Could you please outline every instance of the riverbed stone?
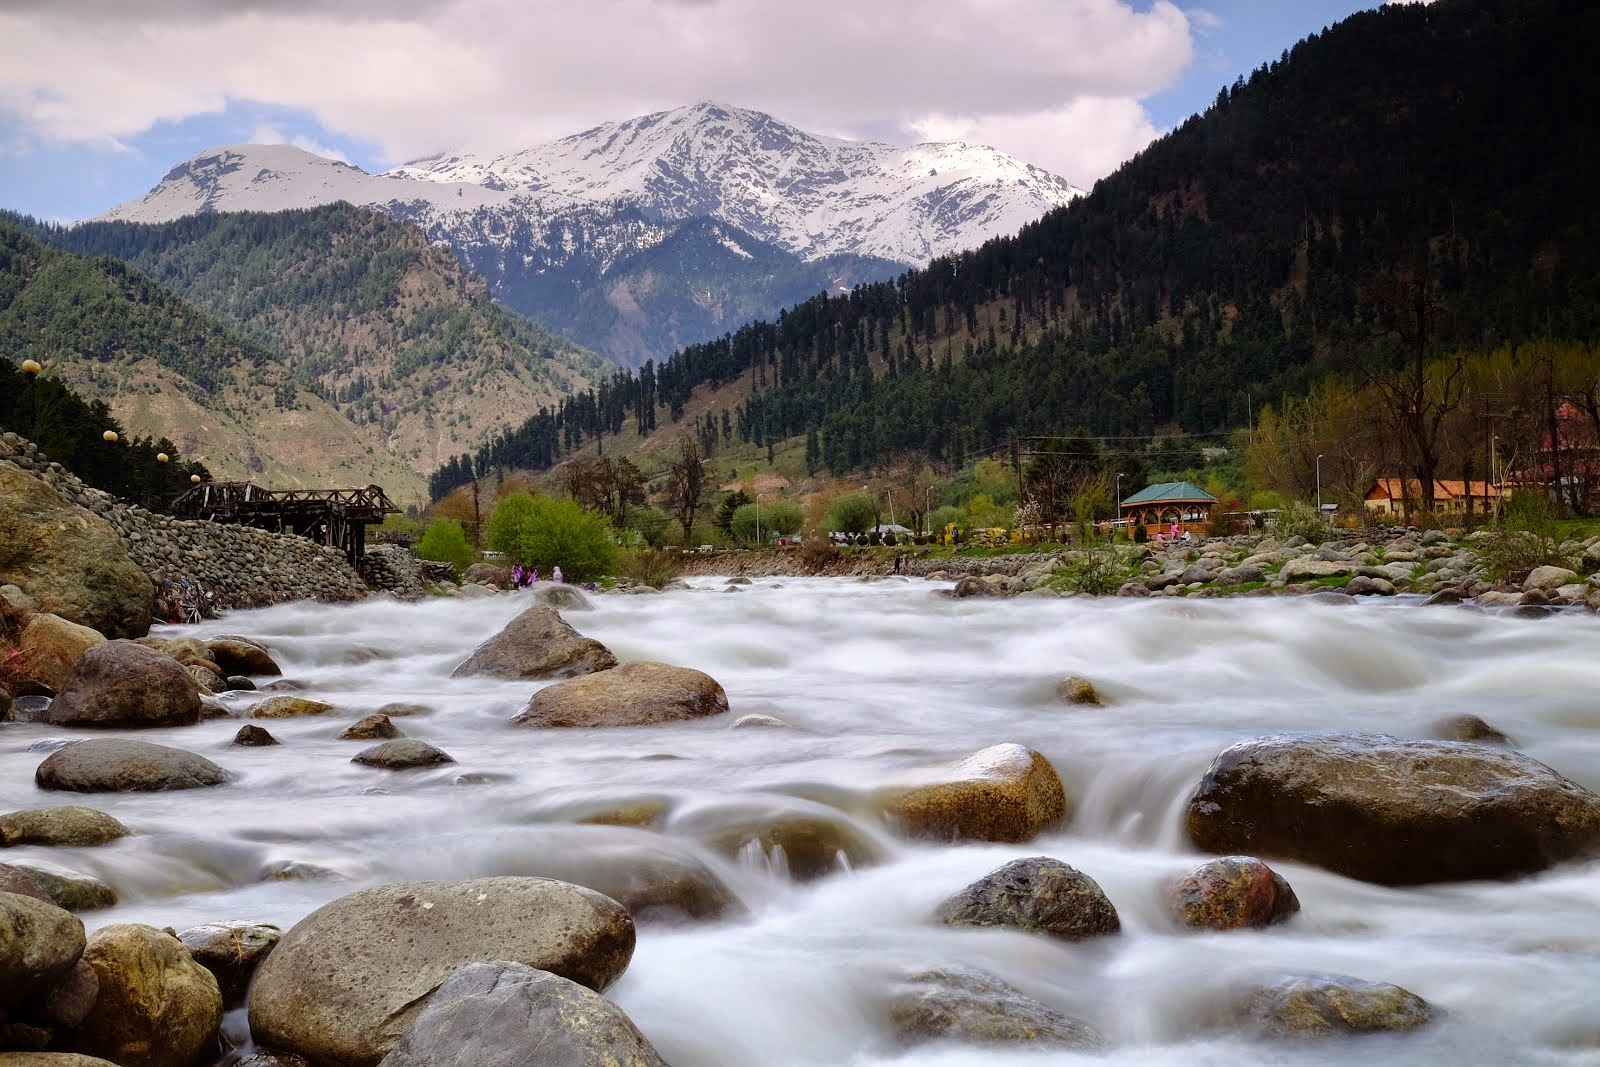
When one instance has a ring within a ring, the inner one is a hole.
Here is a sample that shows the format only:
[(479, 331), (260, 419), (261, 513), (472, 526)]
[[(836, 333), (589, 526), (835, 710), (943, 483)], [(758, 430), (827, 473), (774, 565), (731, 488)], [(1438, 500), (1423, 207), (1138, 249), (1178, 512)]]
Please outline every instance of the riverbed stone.
[(1445, 740), (1468, 741), (1496, 744), (1509, 744), (1510, 740), (1507, 735), (1478, 716), (1470, 714), (1458, 714), (1443, 719), (1435, 727), (1438, 736)]
[(276, 925), (245, 921), (219, 921), (189, 928), (178, 933), (178, 938), (195, 961), (212, 973), (216, 980), (225, 1005), (231, 1006), (242, 1003), (254, 972), (281, 940), (282, 932)]
[(947, 925), (985, 927), (1005, 926), (1069, 941), (1077, 941), (1120, 932), (1120, 919), (1113, 905), (1093, 878), (1060, 861), (1047, 857), (1029, 857), (1008, 862), (941, 903), (937, 911), (938, 918)]
[(1300, 910), (1300, 904), (1288, 882), (1259, 859), (1246, 856), (1231, 856), (1209, 861), (1201, 865), (1172, 887), (1168, 898), (1171, 911), (1180, 925), (1195, 929), (1227, 930), (1245, 928), (1261, 928), (1286, 921)]
[(674, 816), (668, 830), (690, 836), (731, 859), (751, 854), (760, 861), (782, 869), (795, 881), (808, 882), (838, 871), (871, 866), (884, 858), (880, 846), (857, 828), (844, 813), (823, 805), (790, 799), (778, 805), (733, 802), (707, 805)]
[(0, 817), (0, 847), (25, 845), (68, 846), (90, 846), (104, 844), (128, 835), (129, 831), (121, 822), (104, 812), (81, 806), (65, 806), (15, 811)]
[(394, 739), (404, 737), (403, 732), (393, 724), (388, 715), (375, 713), (364, 717), (345, 729), (338, 737), (342, 740), (373, 740)]
[(646, 725), (687, 720), (726, 713), (730, 709), (725, 691), (711, 676), (697, 670), (641, 660), (551, 685), (536, 692), (523, 712), (511, 721), (518, 725), (541, 727), (613, 727)]
[(106, 638), (96, 630), (74, 623), (54, 614), (44, 613), (32, 616), (17, 641), (22, 659), (22, 670), (29, 679), (47, 685), (52, 692), (60, 692), (65, 686), (73, 667), (89, 648), (105, 642)]
[(434, 709), (426, 705), (417, 703), (393, 702), (377, 708), (373, 714), (393, 718), (413, 717), (431, 715)]
[(39, 609), (93, 629), (110, 638), (137, 637), (149, 632), (155, 591), (149, 578), (133, 561), (115, 527), (101, 517), (68, 501), (61, 493), (32, 474), (10, 464), (0, 463), (0, 542), (8, 546), (26, 546), (25, 550), (0, 553), (0, 583), (17, 585), (38, 602)]
[(98, 999), (99, 987), (98, 977), (92, 966), (81, 957), (44, 997), (42, 1005), (43, 1019), (54, 1027), (72, 1029), (81, 1025), (93, 1009)]
[(322, 1067), (369, 1067), (383, 1058), (407, 1032), (429, 996), (461, 966), (487, 959), (504, 959), (554, 973), (601, 992), (623, 972), (633, 952), (635, 934), (632, 919), (618, 903), (594, 891), (550, 879), (503, 877), (465, 881), (400, 883), (356, 892), (325, 905), (292, 927), (258, 971), (249, 1002), (250, 1027), (257, 1041), (266, 1047), (298, 1054)]
[(1023, 1044), (1088, 1051), (1103, 1046), (1104, 1038), (1089, 1025), (1069, 1017), (1029, 997), (993, 975), (967, 967), (946, 967), (910, 973), (892, 990), (887, 1007), (891, 1022), (902, 1042), (953, 1041), (976, 1044)]
[(1052, 765), (1040, 754), (1019, 744), (1001, 744), (977, 752), (927, 784), (886, 788), (876, 794), (877, 802), (888, 818), (910, 836), (949, 840), (969, 840), (1021, 843), (1069, 817), (1069, 808), (1061, 780)]
[(1288, 561), (1278, 572), (1277, 578), (1286, 583), (1304, 582), (1312, 579), (1345, 576), (1354, 573), (1355, 566), (1351, 562), (1332, 560), (1321, 560), (1304, 557)]
[(206, 642), (206, 647), (215, 663), (222, 669), (225, 675), (260, 676), (280, 676), (282, 672), (280, 667), (264, 646), (254, 640), (236, 635), (222, 635)]
[(1102, 703), (1100, 696), (1093, 683), (1080, 675), (1067, 675), (1057, 685), (1057, 694), (1066, 704), (1086, 706), (1096, 706)]
[(213, 1048), (223, 1015), (222, 998), (215, 977), (194, 960), (172, 933), (136, 923), (103, 927), (90, 937), (83, 957), (95, 970), (100, 990), (95, 1008), (74, 1036), (79, 1050), (106, 1058), (126, 1067), (194, 1067)]
[(16, 894), (54, 905), (54, 900), (24, 869), (8, 864), (0, 863), (0, 894)]
[(538, 604), (562, 611), (582, 611), (593, 610), (593, 604), (585, 594), (575, 587), (564, 583), (542, 582), (535, 585), (535, 599)]
[(244, 747), (263, 747), (279, 745), (280, 743), (268, 730), (251, 723), (246, 723), (240, 727), (231, 744)]
[(57, 906), (72, 912), (99, 910), (113, 907), (119, 901), (116, 892), (109, 884), (98, 878), (80, 873), (45, 868), (30, 864), (14, 864), (21, 871), (46, 893)]
[(216, 786), (228, 780), (228, 773), (205, 757), (179, 749), (136, 740), (104, 738), (74, 742), (52, 753), (36, 769), (35, 780), (40, 789), (85, 792), (167, 791)]
[(1376, 734), (1277, 735), (1238, 743), (1217, 756), (1188, 804), (1188, 835), (1201, 849), (1216, 853), (1244, 853), (1312, 863), (1356, 879), (1390, 885), (1501, 878), (1534, 872), (1600, 848), (1600, 798), (1526, 755), (1467, 742), (1402, 740)]
[(1525, 579), (1522, 586), (1525, 591), (1539, 590), (1547, 592), (1551, 592), (1562, 586), (1575, 582), (1579, 578), (1575, 571), (1562, 567), (1546, 565), (1534, 568)]
[(351, 762), (382, 769), (397, 770), (440, 765), (457, 762), (450, 756), (431, 744), (417, 739), (404, 738), (382, 742), (363, 750), (352, 758)]
[(108, 727), (133, 727), (187, 725), (200, 721), (200, 690), (181, 665), (171, 657), (127, 640), (115, 640), (91, 645), (80, 656), (42, 720), (53, 725)]
[(592, 674), (615, 667), (618, 661), (602, 643), (577, 633), (551, 606), (540, 604), (521, 613), (496, 635), (477, 647), (469, 658), (452, 671), (452, 677), (485, 676), (515, 680), (560, 679)]
[(513, 962), (496, 960), (469, 964), (450, 976), (422, 1009), (409, 1031), (382, 1061), (383, 1067), (519, 1067), (536, 1061), (542, 1067), (666, 1067), (665, 1062), (622, 1010), (594, 991), (565, 978)]
[(120, 1067), (116, 1064), (100, 1058), (73, 1053), (57, 1052), (0, 1052), (0, 1067)]
[(83, 953), (86, 944), (83, 922), (59, 906), (15, 893), (0, 893), (0, 1005), (33, 998), (65, 978)]
[(1419, 996), (1399, 986), (1340, 975), (1289, 975), (1249, 990), (1238, 1009), (1239, 1023), (1263, 1036), (1277, 1038), (1313, 1038), (1390, 1031), (1407, 1031), (1426, 1025), (1433, 1017), (1433, 1008)]
[(279, 719), (325, 715), (334, 711), (334, 705), (323, 701), (286, 695), (280, 695), (267, 698), (249, 709), (249, 717), (259, 719)]

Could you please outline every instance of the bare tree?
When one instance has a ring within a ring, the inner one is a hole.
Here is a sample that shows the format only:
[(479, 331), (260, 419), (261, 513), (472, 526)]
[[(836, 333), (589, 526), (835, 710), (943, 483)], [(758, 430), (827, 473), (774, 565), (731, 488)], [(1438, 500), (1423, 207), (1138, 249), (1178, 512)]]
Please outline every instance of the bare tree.
[(694, 523), (711, 475), (697, 437), (691, 434), (682, 434), (679, 438), (677, 455), (669, 461), (667, 499), (669, 507), (682, 527), (684, 546), (690, 545)]

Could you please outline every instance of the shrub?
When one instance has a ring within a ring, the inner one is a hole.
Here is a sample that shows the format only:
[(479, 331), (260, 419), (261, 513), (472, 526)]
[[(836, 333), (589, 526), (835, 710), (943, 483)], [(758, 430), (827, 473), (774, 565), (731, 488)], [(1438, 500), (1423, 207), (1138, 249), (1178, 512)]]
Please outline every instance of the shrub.
[(1546, 499), (1537, 493), (1518, 493), (1507, 497), (1502, 515), (1487, 538), (1481, 544), (1479, 553), (1489, 576), (1496, 579), (1522, 580), (1534, 568), (1545, 565), (1567, 565), (1568, 561), (1560, 555), (1555, 522)]
[(663, 509), (652, 507), (637, 507), (629, 510), (625, 524), (626, 528), (639, 534), (648, 545), (655, 548), (662, 548), (673, 538), (676, 527), (672, 516)]
[(1298, 535), (1311, 544), (1321, 544), (1333, 538), (1333, 532), (1321, 514), (1312, 505), (1297, 501), (1289, 504), (1276, 515), (1270, 525), (1271, 532), (1281, 541)]
[(934, 535), (942, 535), (949, 524), (962, 525), (965, 519), (965, 512), (959, 507), (944, 505), (934, 510), (929, 518), (930, 529)]
[(542, 573), (550, 574), (555, 566), (560, 566), (566, 578), (577, 581), (593, 580), (611, 572), (617, 564), (618, 549), (607, 519), (569, 499), (541, 496), (532, 498), (534, 505), (523, 523), (518, 537), (516, 558), (525, 564), (539, 568)]
[(618, 577), (627, 578), (658, 589), (664, 586), (678, 575), (680, 568), (678, 555), (657, 547), (630, 548), (620, 553), (616, 572)]
[(798, 533), (803, 527), (805, 518), (803, 510), (799, 504), (787, 499), (779, 499), (763, 506), (762, 515), (763, 530), (769, 527), (778, 534), (786, 536)]
[(839, 561), (842, 555), (841, 550), (825, 537), (812, 537), (807, 540), (800, 550), (800, 558), (809, 571), (821, 573)]
[(876, 511), (871, 501), (862, 494), (849, 494), (836, 498), (830, 505), (827, 512), (827, 525), (830, 530), (851, 534), (862, 534), (874, 525), (876, 518)]
[(460, 572), (479, 560), (479, 555), (468, 542), (461, 524), (455, 520), (439, 518), (430, 522), (415, 549), (416, 555), (421, 559), (450, 563)]
[(1100, 543), (1085, 549), (1067, 564), (1057, 569), (1049, 584), (1058, 590), (1098, 596), (1114, 594), (1131, 577), (1131, 569), (1114, 546), (1108, 543)]
[(756, 503), (748, 503), (737, 508), (730, 517), (729, 528), (732, 537), (741, 544), (752, 545), (758, 541), (758, 532), (760, 542), (768, 543), (775, 539), (776, 533), (766, 521), (768, 509), (759, 509)]
[(521, 558), (521, 538), (538, 509), (536, 498), (528, 492), (517, 491), (506, 495), (497, 502), (488, 521), (488, 547), (518, 562), (527, 562)]

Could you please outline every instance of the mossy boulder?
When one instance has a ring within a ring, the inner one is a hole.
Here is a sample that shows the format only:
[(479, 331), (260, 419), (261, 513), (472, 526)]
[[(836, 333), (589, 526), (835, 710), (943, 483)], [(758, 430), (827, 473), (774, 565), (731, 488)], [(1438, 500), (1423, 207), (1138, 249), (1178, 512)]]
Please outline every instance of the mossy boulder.
[(14, 893), (0, 893), (0, 1004), (8, 1005), (26, 999), (32, 999), (65, 978), (84, 952), (85, 934), (82, 922), (59, 906)]
[(572, 678), (612, 668), (618, 664), (615, 656), (602, 643), (577, 633), (551, 606), (538, 605), (517, 616), (497, 634), (474, 650), (471, 656), (452, 672), (452, 677), (488, 676), (510, 680), (533, 680)]
[(1339, 975), (1290, 975), (1250, 989), (1237, 1010), (1237, 1021), (1247, 1029), (1271, 1038), (1315, 1038), (1417, 1029), (1428, 1024), (1435, 1017), (1432, 1007), (1422, 998), (1400, 986)]

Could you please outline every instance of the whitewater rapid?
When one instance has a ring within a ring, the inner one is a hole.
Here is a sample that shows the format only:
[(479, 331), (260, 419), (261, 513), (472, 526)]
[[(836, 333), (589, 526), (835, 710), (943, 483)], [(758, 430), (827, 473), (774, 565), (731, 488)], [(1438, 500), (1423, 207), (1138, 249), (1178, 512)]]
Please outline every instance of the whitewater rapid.
[[(1182, 837), (1182, 806), (1214, 755), (1235, 740), (1281, 730), (1360, 730), (1428, 738), (1445, 715), (1475, 713), (1508, 734), (1521, 751), (1600, 791), (1600, 620), (1579, 611), (1534, 620), (1402, 601), (941, 599), (932, 582), (783, 578), (726, 591), (717, 578), (656, 596), (597, 596), (566, 619), (626, 660), (655, 659), (706, 670), (727, 688), (732, 714), (698, 722), (608, 730), (532, 730), (507, 725), (538, 684), (448, 677), (454, 666), (532, 601), (526, 592), (483, 599), (281, 606), (158, 631), (161, 637), (242, 633), (266, 642), (288, 676), (340, 709), (338, 718), (266, 722), (281, 747), (236, 748), (233, 719), (136, 735), (202, 753), (238, 775), (232, 785), (205, 791), (75, 797), (37, 791), (32, 772), (55, 742), (83, 733), (24, 723), (0, 727), (0, 810), (83, 802), (115, 814), (137, 835), (97, 849), (11, 848), (0, 861), (53, 864), (106, 879), (122, 898), (117, 908), (82, 915), (89, 927), (128, 921), (178, 928), (228, 918), (291, 924), (321, 904), (361, 887), (396, 880), (553, 873), (593, 855), (659, 851), (696, 858), (720, 874), (744, 906), (738, 917), (685, 925), (641, 924), (633, 965), (609, 992), (674, 1067), (1088, 1063), (1135, 1064), (1600, 1064), (1600, 863), (1574, 863), (1516, 882), (1385, 889), (1291, 863), (1275, 863), (1303, 904), (1293, 922), (1261, 932), (1180, 933), (1165, 915), (1163, 889), (1200, 861)], [(1058, 768), (1077, 813), (1067, 827), (1020, 846), (900, 842), (849, 801), (876, 786), (1005, 741), (1038, 749)], [(1111, 1047), (1094, 1055), (954, 1046), (900, 1049), (876, 1005), (906, 967), (981, 967), (1107, 1035)], [(635, 799), (664, 799), (679, 813), (701, 806), (838, 806), (883, 850), (882, 862), (799, 886), (766, 863), (723, 859), (685, 835), (573, 823), (574, 813)], [(1404, 985), (1441, 1009), (1441, 1020), (1415, 1033), (1294, 1045), (1262, 1044), (1207, 1026), (1218, 989), (1235, 978), (1278, 969), (1329, 971)], [(1123, 934), (1075, 946), (1010, 931), (946, 929), (929, 921), (937, 902), (1005, 861), (1030, 854), (1056, 856), (1098, 880), (1122, 916)], [(456, 758), (452, 766), (394, 774), (349, 763), (360, 745), (336, 737), (356, 717), (398, 700), (435, 709), (396, 724)], [(1107, 702), (1101, 709), (1063, 706), (1054, 685), (1066, 673), (1089, 677)], [(739, 715), (776, 715), (793, 729), (728, 729)], [(323, 877), (261, 880), (287, 867)], [(231, 694), (227, 703), (242, 711), (257, 695)]]

